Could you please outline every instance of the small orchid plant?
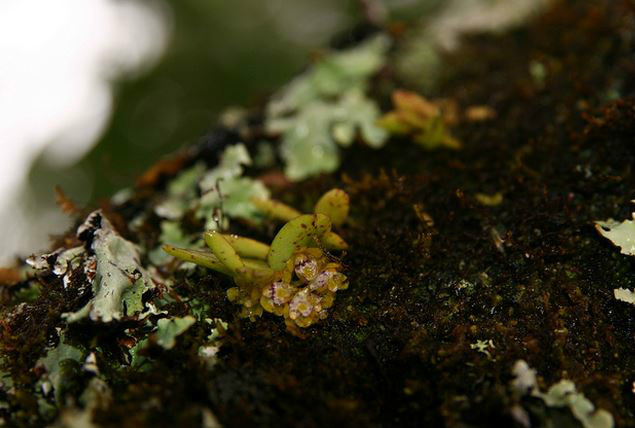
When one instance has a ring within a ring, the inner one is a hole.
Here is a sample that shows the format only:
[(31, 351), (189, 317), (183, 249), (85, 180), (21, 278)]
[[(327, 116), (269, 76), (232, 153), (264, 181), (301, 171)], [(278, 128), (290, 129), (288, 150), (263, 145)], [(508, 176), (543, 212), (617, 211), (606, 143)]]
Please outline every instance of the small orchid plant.
[(343, 190), (333, 189), (323, 195), (317, 203), (312, 214), (303, 214), (291, 207), (275, 200), (252, 198), (252, 203), (268, 217), (286, 222), (269, 245), (249, 238), (212, 231), (204, 232), (204, 239), (211, 252), (180, 248), (169, 245), (163, 245), (163, 250), (179, 259), (212, 269), (232, 277), (236, 285), (227, 291), (228, 300), (242, 305), (241, 316), (254, 320), (265, 311), (284, 317), (288, 330), (300, 335), (299, 327), (307, 327), (327, 317), (327, 310), (333, 305), (336, 291), (348, 288), (348, 279), (341, 271), (343, 266), (330, 260), (326, 250), (343, 250), (347, 248), (346, 242), (332, 230), (332, 226), (339, 226), (347, 219), (349, 208), (349, 197)]

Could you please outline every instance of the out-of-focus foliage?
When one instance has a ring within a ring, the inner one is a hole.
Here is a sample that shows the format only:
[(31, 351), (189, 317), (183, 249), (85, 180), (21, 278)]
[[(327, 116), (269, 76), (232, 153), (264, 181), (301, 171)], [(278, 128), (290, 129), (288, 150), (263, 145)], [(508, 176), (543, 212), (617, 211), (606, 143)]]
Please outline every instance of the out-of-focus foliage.
[(163, 318), (158, 321), (157, 325), (158, 329), (156, 333), (157, 339), (157, 344), (166, 349), (172, 349), (176, 343), (176, 337), (186, 331), (197, 320), (192, 316), (188, 315), (184, 317), (175, 317), (171, 319)]
[(392, 95), (394, 110), (384, 115), (378, 123), (391, 134), (399, 134), (412, 135), (414, 142), (427, 149), (433, 149), (442, 146), (453, 149), (457, 149), (461, 147), (460, 143), (448, 131), (447, 126), (455, 120), (455, 113), (451, 111), (444, 111), (442, 103), (430, 101), (415, 93), (401, 90), (396, 90)]
[(574, 382), (567, 379), (562, 379), (550, 387), (546, 393), (541, 391), (538, 385), (536, 375), (536, 370), (530, 368), (526, 361), (522, 360), (517, 360), (512, 370), (515, 377), (512, 381), (511, 385), (515, 392), (521, 395), (529, 394), (534, 397), (541, 399), (547, 407), (564, 408), (568, 408), (572, 414), (581, 424), (585, 428), (613, 428), (614, 424), (614, 420), (612, 414), (601, 408), (597, 408), (583, 393), (578, 391)]
[(224, 214), (230, 217), (239, 217), (254, 221), (261, 217), (258, 210), (249, 200), (254, 197), (269, 198), (269, 192), (262, 182), (248, 177), (243, 177), (243, 167), (251, 165), (252, 161), (244, 145), (238, 144), (226, 148), (217, 167), (207, 172), (199, 184), (202, 195), (199, 201), (198, 216), (206, 220), (206, 229), (218, 229), (220, 220), (216, 215), (216, 211), (220, 211), (221, 207)]
[(291, 180), (298, 180), (324, 172), (331, 172), (339, 166), (338, 144), (345, 146), (352, 144), (358, 132), (368, 145), (379, 148), (387, 138), (387, 133), (375, 124), (381, 113), (375, 102), (364, 94), (370, 77), (383, 66), (390, 41), (384, 34), (369, 39), (354, 48), (326, 55), (311, 68), (282, 89), (268, 105), (267, 129), (271, 132), (281, 134), (281, 154), (286, 164), (285, 173)]
[[(230, 105), (252, 106), (274, 91), (305, 66), (311, 52), (325, 46), (335, 33), (349, 28), (360, 16), (359, 5), (335, 0), (300, 0), (296, 2), (246, 0), (237, 5), (229, 1), (167, 0), (167, 5), (171, 12), (171, 38), (165, 53), (156, 67), (139, 76), (115, 83), (117, 88), (114, 109), (108, 129), (90, 153), (77, 165), (63, 169), (49, 164), (42, 158), (34, 165), (30, 179), (31, 189), (39, 200), (52, 199), (52, 188), (57, 183), (80, 204), (110, 195), (114, 190), (129, 185), (142, 170), (167, 153), (198, 140), (214, 127), (219, 113)], [(303, 20), (303, 14), (331, 18), (320, 26), (309, 28), (298, 26)]]
[[(60, 396), (60, 389), (64, 381), (64, 367), (69, 360), (77, 363), (81, 362), (85, 352), (64, 342), (64, 336), (60, 336), (59, 343), (56, 347), (49, 349), (45, 357), (41, 358), (37, 363), (45, 368), (47, 373), (47, 379), (43, 385), (44, 391), (49, 387), (53, 389), (57, 401)], [(45, 385), (47, 381), (49, 384)]]

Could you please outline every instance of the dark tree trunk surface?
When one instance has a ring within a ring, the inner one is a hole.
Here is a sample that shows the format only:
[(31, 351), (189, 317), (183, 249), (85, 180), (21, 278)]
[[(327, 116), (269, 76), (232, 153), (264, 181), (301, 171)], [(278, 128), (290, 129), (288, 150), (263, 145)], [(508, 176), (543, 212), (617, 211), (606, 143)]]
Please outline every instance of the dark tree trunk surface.
[[(508, 387), (514, 362), (522, 358), (538, 371), (543, 387), (569, 377), (595, 405), (612, 412), (617, 426), (635, 426), (635, 395), (631, 390), (635, 375), (635, 308), (613, 298), (613, 289), (635, 284), (635, 260), (623, 255), (593, 229), (593, 220), (630, 218), (635, 186), (635, 80), (633, 8), (632, 2), (561, 2), (524, 27), (500, 36), (473, 36), (448, 58), (449, 66), (438, 92), (463, 106), (489, 104), (498, 114), (492, 121), (464, 124), (452, 131), (464, 144), (462, 151), (423, 151), (405, 139), (394, 139), (379, 151), (357, 146), (347, 150), (340, 172), (279, 189), (275, 196), (298, 207), (310, 206), (323, 191), (338, 185), (351, 194), (352, 222), (342, 233), (350, 245), (344, 261), (351, 288), (339, 294), (330, 318), (308, 329), (305, 340), (289, 334), (280, 318), (264, 316), (254, 322), (237, 318), (237, 308), (224, 297), (229, 281), (214, 273), (187, 279), (174, 275), (177, 294), (209, 302), (208, 316), (232, 321), (215, 367), (210, 371), (199, 362), (197, 351), (205, 333), (195, 326), (179, 337), (179, 345), (169, 352), (155, 347), (147, 350), (154, 363), (147, 371), (121, 370), (124, 322), (106, 326), (81, 323), (68, 328), (68, 340), (89, 342), (99, 347), (107, 363), (100, 367), (114, 393), (112, 401), (95, 410), (94, 422), (100, 426), (200, 426), (200, 408), (210, 408), (223, 426), (352, 426), (473, 427), (515, 426), (509, 411), (514, 402)], [(58, 281), (50, 281), (37, 299), (15, 316), (10, 315), (19, 284), (3, 291), (2, 349), (18, 392), (11, 400), (6, 419), (17, 426), (41, 426), (32, 387), (38, 375), (32, 369), (65, 312), (81, 298), (65, 292)], [(158, 239), (158, 221), (140, 237), (127, 229), (126, 224), (148, 205), (178, 169), (201, 158), (212, 163), (222, 146), (241, 140), (234, 132), (218, 129), (187, 153), (164, 163), (141, 181), (131, 202), (119, 208), (103, 207), (114, 224), (129, 240)], [(526, 65), (537, 57), (547, 66), (548, 74), (541, 88), (533, 82)], [(388, 72), (375, 81), (375, 94), (389, 106), (387, 87), (399, 87)], [(538, 427), (548, 412), (538, 399), (523, 399)], [(499, 206), (482, 206), (473, 196), (479, 193), (504, 195)], [(491, 359), (469, 347), (476, 341), (492, 339)], [(414, 206), (422, 207), (434, 220), (433, 227), (418, 217)], [(170, 314), (187, 314), (186, 304), (171, 303)], [(80, 377), (72, 394), (80, 394), (86, 381)], [(609, 91), (619, 83), (623, 92), (611, 98)], [(471, 284), (465, 289), (457, 285), (459, 277)]]

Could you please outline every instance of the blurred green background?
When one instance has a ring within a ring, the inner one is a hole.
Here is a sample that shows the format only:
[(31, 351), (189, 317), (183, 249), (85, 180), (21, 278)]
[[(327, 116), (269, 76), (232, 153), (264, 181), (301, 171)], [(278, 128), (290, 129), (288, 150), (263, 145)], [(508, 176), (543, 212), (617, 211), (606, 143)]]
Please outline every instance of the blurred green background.
[[(115, 102), (109, 126), (91, 151), (78, 164), (62, 169), (49, 165), (42, 156), (34, 164), (29, 177), (30, 189), (38, 200), (52, 201), (52, 189), (58, 183), (70, 197), (82, 204), (90, 203), (132, 183), (135, 177), (164, 155), (203, 136), (215, 123), (218, 115), (225, 107), (238, 105), (249, 106), (264, 98), (306, 66), (312, 52), (327, 45), (332, 38), (364, 20), (364, 8), (369, 2), (354, 0), (244, 0), (237, 2), (218, 0), (172, 0), (167, 2), (171, 24), (171, 36), (164, 54), (157, 65), (144, 74), (115, 82)], [(438, 4), (438, 0), (395, 0), (376, 3), (385, 6), (401, 19), (418, 17)]]
[(356, 1), (324, 0), (265, 1), (243, 0), (239, 2), (191, 0), (169, 1), (172, 29), (167, 48), (158, 64), (142, 76), (130, 76), (115, 83), (115, 103), (109, 125), (95, 146), (78, 164), (65, 168), (56, 168), (41, 157), (34, 164), (29, 177), (29, 188), (40, 202), (53, 201), (53, 187), (58, 183), (71, 198), (82, 204), (90, 203), (132, 183), (135, 177), (164, 155), (203, 136), (215, 123), (219, 112), (230, 105), (250, 105), (269, 94), (304, 66), (311, 51), (325, 44), (332, 35), (351, 25), (359, 16), (359, 5)]

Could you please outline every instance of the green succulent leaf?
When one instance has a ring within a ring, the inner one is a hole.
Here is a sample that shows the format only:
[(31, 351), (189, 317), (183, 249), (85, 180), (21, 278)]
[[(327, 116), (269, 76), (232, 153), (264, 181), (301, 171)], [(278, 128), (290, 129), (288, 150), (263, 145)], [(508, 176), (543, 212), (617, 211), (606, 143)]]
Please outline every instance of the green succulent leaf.
[(343, 190), (335, 188), (325, 193), (318, 201), (315, 206), (314, 212), (317, 214), (323, 214), (329, 217), (334, 226), (339, 226), (344, 223), (348, 215), (350, 207), (350, 202), (348, 194)]
[(337, 234), (331, 231), (330, 231), (321, 236), (320, 241), (323, 247), (328, 250), (334, 250), (341, 251), (347, 249), (348, 245), (344, 239)]
[(273, 273), (273, 270), (271, 269), (266, 261), (260, 259), (244, 258), (242, 260), (246, 268), (256, 272), (257, 276), (264, 277)]
[(295, 209), (281, 202), (271, 199), (266, 198), (252, 197), (251, 201), (262, 213), (268, 217), (270, 217), (285, 221), (289, 221), (301, 215), (301, 213)]
[(206, 250), (187, 249), (165, 244), (162, 248), (166, 253), (186, 262), (190, 262), (203, 267), (209, 268), (224, 274), (232, 276), (232, 272), (213, 254)]
[(236, 273), (245, 267), (243, 262), (238, 254), (227, 239), (221, 234), (216, 231), (207, 231), (204, 235), (204, 240), (215, 256), (220, 260), (223, 265), (233, 273)]
[(270, 267), (274, 270), (281, 270), (285, 267), (286, 263), (297, 250), (303, 247), (314, 247), (324, 234), (330, 231), (331, 226), (331, 222), (328, 217), (322, 214), (302, 215), (290, 221), (283, 226), (274, 239), (267, 257), (267, 261)]
[(263, 243), (256, 240), (235, 235), (229, 234), (224, 234), (223, 236), (240, 256), (262, 260), (265, 260), (270, 249), (269, 245)]

